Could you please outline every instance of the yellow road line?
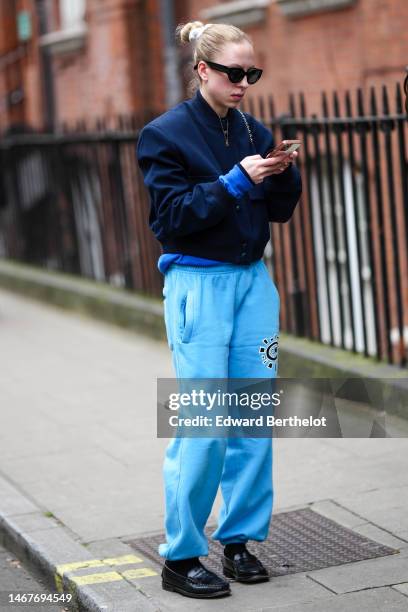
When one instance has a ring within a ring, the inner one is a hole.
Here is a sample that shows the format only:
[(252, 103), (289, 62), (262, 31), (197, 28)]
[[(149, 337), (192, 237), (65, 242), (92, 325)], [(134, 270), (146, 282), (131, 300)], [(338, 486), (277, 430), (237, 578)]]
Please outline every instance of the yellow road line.
[(81, 576), (77, 576), (69, 577), (69, 580), (74, 582), (75, 584), (79, 585), (96, 584), (101, 583), (112, 582), (116, 581), (123, 580), (123, 576), (116, 572), (112, 571), (113, 572), (105, 572), (92, 574)]
[[(131, 554), (123, 556), (100, 559), (91, 559), (75, 562), (61, 564), (56, 567), (55, 582), (58, 592), (63, 592), (63, 575), (69, 572), (74, 572), (78, 570), (99, 567), (142, 563), (143, 559), (135, 555)], [(157, 572), (149, 568), (127, 569), (121, 572), (109, 571), (79, 576), (69, 576), (69, 581), (78, 585), (111, 582), (126, 578), (131, 579), (157, 575)]]
[(130, 555), (125, 555), (118, 557), (106, 558), (102, 560), (104, 564), (109, 565), (118, 565), (136, 563), (142, 563), (143, 559), (132, 554), (128, 554)]
[(149, 568), (140, 568), (138, 569), (132, 569), (126, 570), (120, 573), (126, 578), (131, 579), (133, 579), (140, 578), (157, 575), (159, 574), (155, 571)]
[(57, 566), (55, 571), (59, 574), (62, 574), (68, 571), (74, 571), (80, 569), (96, 567), (102, 567), (106, 565), (118, 565), (134, 563), (139, 563), (143, 562), (143, 559), (135, 555), (129, 554), (131, 555), (124, 555), (119, 557), (115, 557), (102, 559), (91, 559), (63, 564)]

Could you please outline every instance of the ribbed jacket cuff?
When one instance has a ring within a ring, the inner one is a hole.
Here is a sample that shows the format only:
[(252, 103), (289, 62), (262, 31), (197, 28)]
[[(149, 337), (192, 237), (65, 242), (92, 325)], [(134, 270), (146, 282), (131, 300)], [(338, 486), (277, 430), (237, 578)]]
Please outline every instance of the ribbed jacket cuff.
[(248, 191), (252, 188), (254, 184), (247, 173), (238, 162), (233, 167), (227, 174), (219, 176), (219, 180), (224, 186), (230, 194), (237, 198), (241, 197)]

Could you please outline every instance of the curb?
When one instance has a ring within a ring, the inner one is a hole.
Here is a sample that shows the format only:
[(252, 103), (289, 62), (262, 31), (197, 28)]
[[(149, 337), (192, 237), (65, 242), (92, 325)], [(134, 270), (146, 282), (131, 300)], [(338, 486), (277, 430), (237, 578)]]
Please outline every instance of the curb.
[(52, 271), (10, 260), (0, 259), (0, 287), (13, 291), (22, 295), (89, 316), (145, 334), (157, 339), (165, 339), (165, 329), (163, 317), (163, 305), (157, 299), (124, 289), (112, 287), (108, 284), (75, 276), (61, 272)]
[[(61, 608), (66, 607), (70, 610), (96, 612), (124, 612), (128, 611), (161, 612), (164, 608), (143, 592), (143, 587), (137, 582), (137, 576), (144, 570), (144, 576), (157, 575), (157, 571), (145, 566), (151, 563), (135, 555), (135, 551), (120, 541), (115, 542), (108, 552), (109, 557), (104, 559), (102, 555), (94, 555), (76, 539), (74, 534), (58, 520), (41, 510), (38, 506), (6, 479), (0, 476), (0, 542), (25, 562), (31, 570), (45, 581), (52, 592), (73, 595), (70, 604), (60, 602)], [(93, 588), (92, 584), (98, 584), (98, 589)]]

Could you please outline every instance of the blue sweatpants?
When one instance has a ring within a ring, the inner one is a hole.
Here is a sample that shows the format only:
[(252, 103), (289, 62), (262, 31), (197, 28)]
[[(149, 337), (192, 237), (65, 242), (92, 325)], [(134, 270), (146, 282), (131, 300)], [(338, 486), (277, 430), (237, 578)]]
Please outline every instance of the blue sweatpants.
[[(277, 341), (279, 330), (279, 294), (262, 259), (248, 265), (220, 264), (212, 266), (200, 266), (172, 264), (165, 274), (163, 291), (165, 321), (168, 341), (177, 378), (275, 378), (277, 373)], [(223, 502), (218, 519), (218, 528), (210, 535), (223, 545), (233, 542), (262, 541), (266, 539), (271, 519), (273, 500), (272, 467), (272, 438), (174, 437), (167, 447), (163, 468), (166, 510), (165, 518), (166, 542), (159, 545), (159, 555), (171, 560), (208, 555), (208, 544), (204, 531), (219, 485), (222, 493)]]

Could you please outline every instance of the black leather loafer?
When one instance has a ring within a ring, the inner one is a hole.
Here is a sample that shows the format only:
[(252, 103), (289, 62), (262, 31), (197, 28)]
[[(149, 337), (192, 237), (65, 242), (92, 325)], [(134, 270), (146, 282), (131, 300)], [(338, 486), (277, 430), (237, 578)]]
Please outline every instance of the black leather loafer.
[(199, 598), (212, 598), (225, 596), (231, 594), (230, 586), (228, 582), (209, 570), (198, 560), (198, 564), (191, 568), (186, 575), (181, 574), (174, 571), (165, 565), (162, 570), (162, 588), (169, 591), (174, 591), (188, 597)]
[(269, 580), (269, 575), (266, 569), (258, 558), (246, 550), (244, 551), (235, 553), (232, 560), (224, 555), (222, 559), (223, 571), (224, 575), (229, 578), (232, 578), (240, 582), (249, 583), (263, 582)]

